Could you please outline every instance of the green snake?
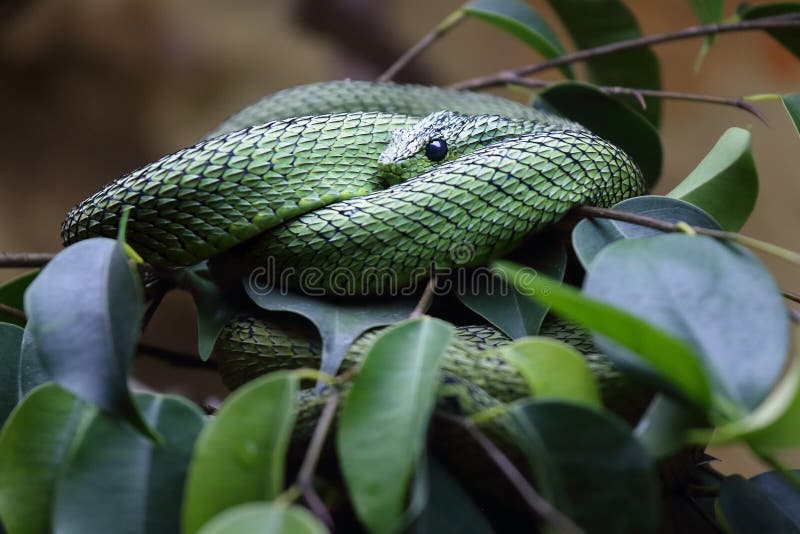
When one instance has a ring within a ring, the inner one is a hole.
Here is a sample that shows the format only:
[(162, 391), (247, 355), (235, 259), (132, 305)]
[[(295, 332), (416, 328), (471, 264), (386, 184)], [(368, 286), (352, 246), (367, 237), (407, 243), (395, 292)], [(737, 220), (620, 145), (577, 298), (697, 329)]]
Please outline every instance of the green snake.
[[(275, 272), (378, 273), (356, 288), (347, 286), (344, 293), (379, 294), (390, 284), (415, 284), (433, 269), (476, 266), (506, 254), (535, 232), (556, 221), (577, 205), (609, 206), (645, 191), (641, 174), (635, 163), (620, 149), (573, 122), (500, 97), (414, 85), (345, 81), (314, 84), (288, 89), (265, 98), (231, 117), (203, 140), (115, 180), (71, 210), (61, 228), (65, 245), (94, 236), (116, 237), (122, 212), (129, 210), (126, 240), (147, 262), (160, 269), (181, 269), (209, 260), (241, 275), (270, 262)], [(259, 374), (280, 366), (307, 366), (319, 351), (305, 330), (268, 319), (239, 317), (226, 327), (216, 349), (218, 357)], [(478, 361), (471, 357), (489, 346), (477, 342), (473, 333), (464, 330), (445, 367), (445, 374), (474, 385), (503, 400), (524, 394), (519, 378), (493, 358)], [(343, 290), (331, 276), (320, 276), (310, 288), (336, 294)], [(564, 323), (550, 323), (550, 334), (559, 337), (574, 335)], [(453, 247), (467, 243), (471, 250), (468, 258), (454, 258)], [(243, 381), (237, 370), (227, 376), (233, 386)], [(298, 278), (291, 279), (291, 287), (308, 289)]]

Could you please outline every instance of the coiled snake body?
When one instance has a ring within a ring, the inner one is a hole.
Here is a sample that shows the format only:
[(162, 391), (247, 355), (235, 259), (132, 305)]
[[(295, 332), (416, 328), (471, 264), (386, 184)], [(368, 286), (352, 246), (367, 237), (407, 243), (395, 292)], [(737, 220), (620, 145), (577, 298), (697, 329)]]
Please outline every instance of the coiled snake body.
[[(386, 283), (407, 284), (431, 266), (478, 265), (509, 252), (522, 240), (581, 204), (608, 206), (643, 192), (643, 180), (635, 163), (618, 148), (569, 121), (502, 98), (426, 87), (364, 82), (329, 82), (289, 89), (266, 98), (232, 117), (203, 141), (158, 160), (111, 183), (70, 211), (61, 229), (65, 245), (93, 236), (115, 237), (122, 210), (130, 209), (126, 240), (146, 261), (162, 268), (184, 268), (210, 258), (228, 258), (240, 273), (272, 261), (277, 272), (315, 270), (325, 273), (345, 271), (360, 275), (372, 269), (392, 276), (372, 276), (354, 292), (369, 294), (387, 290)], [(242, 332), (248, 342), (260, 339), (255, 357), (281, 352), (269, 336), (258, 333), (280, 326), (241, 319), (228, 327), (216, 351), (241, 356)], [(469, 258), (453, 261), (452, 246), (470, 244)], [(508, 380), (494, 363), (483, 368), (490, 384), (493, 371), (501, 383)], [(340, 290), (328, 275), (315, 282), (318, 290)], [(447, 371), (475, 380), (462, 362)], [(303, 345), (295, 336), (289, 345), (295, 348)], [(562, 324), (550, 333), (566, 331)]]

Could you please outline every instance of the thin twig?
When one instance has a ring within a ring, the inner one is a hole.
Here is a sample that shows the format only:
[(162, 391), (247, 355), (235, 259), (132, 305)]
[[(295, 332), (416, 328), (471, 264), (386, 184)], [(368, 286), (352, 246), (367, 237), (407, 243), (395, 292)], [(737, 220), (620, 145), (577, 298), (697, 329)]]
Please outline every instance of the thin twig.
[(555, 508), (546, 500), (540, 496), (528, 481), (501, 450), (469, 419), (437, 411), (437, 416), (463, 427), (499, 468), (532, 510), (540, 517), (554, 527), (555, 531), (562, 533), (582, 533), (585, 532), (570, 519)]
[(797, 310), (791, 307), (787, 306), (787, 309), (789, 313), (790, 320), (796, 324), (800, 324), (800, 311)]
[(458, 89), (477, 89), (497, 86), (506, 83), (502, 80), (509, 75), (524, 76), (585, 60), (626, 50), (674, 41), (724, 33), (749, 31), (776, 28), (787, 28), (800, 27), (800, 17), (775, 16), (755, 20), (721, 24), (715, 23), (690, 27), (681, 30), (641, 37), (586, 49), (563, 55), (537, 64), (529, 65), (516, 69), (486, 76), (478, 77), (460, 82), (450, 87)]
[(52, 253), (28, 253), (24, 252), (20, 253), (0, 252), (0, 268), (16, 268), (41, 267), (48, 263), (56, 255)]
[(0, 313), (2, 313), (20, 320), (27, 321), (25, 313), (21, 310), (11, 306), (4, 304), (0, 304)]
[(332, 531), (334, 525), (333, 520), (328, 510), (314, 488), (313, 483), (313, 476), (319, 461), (324, 444), (336, 413), (339, 401), (339, 393), (334, 391), (326, 402), (316, 426), (297, 477), (296, 485), (312, 512)]
[(782, 293), (783, 297), (794, 302), (799, 303), (800, 303), (800, 295), (791, 291), (783, 290)]
[(423, 293), (414, 309), (412, 311), (409, 317), (414, 318), (424, 315), (430, 305), (435, 292), (436, 282), (436, 276), (433, 275), (426, 286)]
[(203, 361), (197, 356), (155, 346), (145, 343), (139, 343), (137, 346), (137, 352), (169, 363), (175, 366), (182, 367), (189, 367), (209, 369), (217, 369), (217, 364), (212, 361)]
[[(610, 94), (621, 94), (634, 96), (643, 108), (647, 108), (644, 97), (681, 100), (736, 107), (754, 115), (767, 125), (766, 117), (759, 111), (757, 107), (741, 97), (732, 98), (701, 94), (635, 88), (616, 86), (597, 86), (603, 91)], [(509, 73), (501, 76), (504, 84), (540, 89), (546, 88), (562, 82), (556, 81), (551, 81), (535, 78), (526, 78)]]
[(459, 22), (464, 18), (463, 11), (460, 9), (452, 13), (408, 50), (399, 58), (384, 72), (377, 79), (378, 82), (387, 82), (391, 80), (407, 65), (437, 40), (443, 36)]

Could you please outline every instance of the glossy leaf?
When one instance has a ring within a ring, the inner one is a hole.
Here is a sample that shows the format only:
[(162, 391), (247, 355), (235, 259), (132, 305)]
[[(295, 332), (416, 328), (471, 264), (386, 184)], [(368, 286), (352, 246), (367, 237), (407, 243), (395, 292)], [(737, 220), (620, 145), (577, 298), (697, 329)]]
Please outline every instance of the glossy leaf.
[(348, 349), (355, 339), (369, 329), (396, 323), (407, 318), (416, 305), (418, 299), (408, 298), (398, 298), (374, 300), (338, 301), (325, 300), (293, 293), (263, 292), (247, 277), (243, 282), (247, 294), (256, 305), (268, 311), (284, 311), (299, 314), (310, 320), (318, 330), (322, 339), (322, 356), (321, 371), (330, 375), (335, 375)]
[(224, 510), (249, 501), (275, 499), (282, 492), (286, 453), (295, 418), (298, 382), (296, 375), (289, 372), (277, 372), (256, 379), (236, 390), (219, 409), (214, 420), (206, 426), (198, 439), (189, 469), (183, 512), (183, 532), (188, 533), (196, 532), (213, 517)]
[(385, 532), (400, 528), (409, 483), (423, 451), (428, 423), (433, 409), (442, 357), (454, 334), (453, 325), (428, 317), (403, 322), (382, 332), (365, 356), (361, 369), (345, 400), (336, 436), (336, 445), (343, 475), (358, 517), (372, 531)]
[[(593, 261), (584, 282), (584, 291), (587, 296), (601, 300), (637, 316), (684, 340), (702, 360), (712, 386), (717, 407), (729, 417), (739, 412), (752, 410), (762, 401), (777, 382), (788, 351), (789, 323), (781, 294), (770, 275), (753, 255), (741, 247), (703, 236), (672, 234), (636, 240), (619, 241), (608, 246)], [(640, 360), (606, 338), (596, 338), (595, 342), (604, 353), (638, 367)]]
[[(622, 239), (634, 239), (662, 234), (661, 231), (645, 226), (602, 218), (588, 218), (580, 221), (572, 231), (572, 244), (576, 254), (584, 268), (588, 269), (591, 262), (600, 251), (609, 244)], [(673, 223), (682, 221), (694, 226), (716, 229), (720, 229), (718, 223), (709, 215), (698, 207), (681, 200), (660, 196), (642, 196), (625, 200), (615, 205), (614, 210), (646, 216)]]
[(235, 315), (236, 309), (228, 300), (219, 286), (208, 277), (206, 271), (198, 269), (193, 269), (183, 273), (183, 283), (193, 297), (196, 309), (198, 325), (198, 350), (201, 360), (206, 361), (210, 356), (215, 343), (226, 322)]
[[(509, 337), (513, 339), (538, 334), (544, 319), (547, 314), (548, 308), (527, 298), (512, 287), (502, 284), (488, 272), (479, 273), (475, 271), (475, 275), (469, 278), (470, 287), (459, 287), (457, 293), (459, 300)], [(535, 272), (539, 272), (555, 280), (562, 280), (566, 269), (567, 257), (565, 248), (561, 242), (555, 239), (537, 240), (532, 246), (536, 251), (519, 260)]]
[(195, 441), (204, 423), (204, 415), (193, 405), (178, 397), (147, 394), (136, 394), (135, 400), (148, 424), (158, 432), (162, 439), (158, 445), (144, 438), (123, 421), (98, 413), (74, 438), (68, 463), (57, 480), (53, 518), (58, 531), (85, 532), (118, 532), (123, 524), (125, 532), (146, 534), (155, 533), (171, 534), (180, 531), (180, 511), (187, 468)]
[[(22, 311), (24, 307), (24, 292), (38, 274), (40, 270), (35, 270), (23, 274), (11, 280), (0, 286), (0, 303)], [(26, 321), (16, 316), (0, 311), (0, 322), (4, 322), (18, 325), (24, 327)]]
[(796, 521), (790, 513), (786, 512), (755, 484), (737, 475), (725, 477), (720, 487), (719, 504), (719, 509), (724, 516), (725, 522), (730, 528), (733, 534), (750, 534), (756, 532), (790, 533), (800, 531), (800, 522)]
[[(563, 23), (578, 48), (585, 49), (640, 37), (641, 33), (635, 18), (628, 8), (620, 0), (548, 0), (550, 5)], [(641, 47), (589, 59), (586, 63), (591, 81), (599, 85), (619, 86), (646, 89), (660, 89), (660, 71), (658, 59), (649, 47)], [(653, 125), (659, 126), (661, 104), (658, 99), (647, 99), (647, 109), (641, 111)], [(638, 113), (642, 109), (639, 103), (632, 97), (625, 96), (618, 98)]]
[(20, 399), (19, 377), (20, 365), (20, 352), (23, 334), (23, 330), (16, 325), (5, 323), (0, 323), (0, 428)]
[(47, 375), (66, 389), (108, 411), (124, 417), (143, 431), (149, 432), (131, 398), (127, 384), (127, 377), (139, 336), (143, 306), (143, 289), (122, 248), (116, 241), (103, 238), (93, 238), (75, 244), (61, 252), (44, 268), (25, 293), (25, 308), (28, 318), (27, 326), (31, 339), (23, 348), (33, 352), (23, 355), (23, 359), (38, 360)]
[[(549, 59), (564, 54), (564, 49), (555, 33), (545, 20), (528, 4), (520, 0), (471, 0), (462, 7), (463, 12), (468, 16), (479, 19), (496, 26), (521, 40), (537, 51), (545, 58)], [(570, 66), (564, 66), (560, 69), (567, 78), (574, 78)]]
[(800, 93), (784, 94), (781, 97), (782, 102), (791, 120), (795, 127), (795, 129), (800, 135)]
[(750, 146), (750, 132), (740, 128), (730, 128), (722, 136), (716, 144), (700, 163), (680, 184), (667, 194), (667, 196), (684, 200), (704, 210), (718, 221), (724, 230), (737, 231), (744, 225), (755, 205), (758, 194), (758, 177)]
[(516, 368), (530, 386), (532, 395), (538, 399), (553, 398), (571, 401), (597, 407), (603, 407), (596, 381), (583, 355), (567, 344), (551, 338), (531, 337), (522, 339), (498, 349), (498, 353)]
[(26, 328), (23, 333), (20, 353), (18, 373), (18, 399), (21, 399), (36, 387), (52, 380), (39, 360), (35, 346), (35, 340), (31, 330)]
[(707, 426), (704, 417), (691, 407), (659, 394), (652, 401), (636, 426), (635, 435), (651, 457), (657, 459), (665, 458), (680, 451), (689, 441), (689, 431)]
[[(778, 3), (760, 4), (749, 6), (746, 3), (742, 8), (738, 10), (738, 14), (741, 20), (753, 20), (766, 17), (796, 15), (800, 16), (800, 3), (796, 2), (776, 2)], [(764, 30), (772, 37), (798, 58), (800, 58), (800, 34), (795, 26), (788, 28), (773, 28)]]
[[(800, 531), (800, 492), (789, 483), (781, 473), (774, 471), (762, 473), (750, 479), (750, 483), (756, 486), (763, 493), (793, 521)], [(800, 476), (800, 470), (793, 470), (794, 476)]]
[(9, 531), (24, 534), (52, 531), (51, 512), (54, 504), (55, 486), (60, 470), (68, 459), (71, 444), (77, 434), (98, 413), (96, 408), (54, 384), (50, 383), (35, 389), (14, 410), (0, 433), (0, 517)]
[(648, 187), (652, 187), (661, 173), (662, 161), (662, 151), (661, 142), (657, 131), (647, 120), (624, 104), (605, 93), (598, 87), (580, 82), (564, 82), (550, 86), (538, 94), (536, 106), (555, 111), (567, 118), (580, 123), (597, 135), (611, 142), (630, 156), (641, 169)]
[(249, 503), (236, 506), (225, 511), (215, 517), (200, 530), (200, 534), (241, 534), (245, 533), (284, 534), (325, 534), (328, 530), (307, 510), (299, 506), (288, 506), (276, 503)]
[[(577, 290), (566, 285), (561, 285), (542, 276), (530, 277), (519, 266), (506, 262), (495, 262), (492, 267), (526, 296), (549, 305), (554, 313), (603, 335), (625, 347), (641, 359), (640, 365), (649, 367), (655, 375), (663, 379), (665, 387), (677, 388), (681, 394), (703, 408), (710, 405), (710, 387), (703, 368), (697, 356), (685, 342), (632, 314), (595, 299), (583, 295)], [(615, 360), (622, 364), (630, 364), (629, 357)]]
[(555, 506), (588, 532), (655, 532), (659, 523), (659, 489), (656, 471), (647, 454), (623, 421), (609, 412), (596, 410), (585, 406), (566, 402), (530, 400), (515, 404), (511, 412), (518, 434), (517, 443), (527, 458), (543, 496)]

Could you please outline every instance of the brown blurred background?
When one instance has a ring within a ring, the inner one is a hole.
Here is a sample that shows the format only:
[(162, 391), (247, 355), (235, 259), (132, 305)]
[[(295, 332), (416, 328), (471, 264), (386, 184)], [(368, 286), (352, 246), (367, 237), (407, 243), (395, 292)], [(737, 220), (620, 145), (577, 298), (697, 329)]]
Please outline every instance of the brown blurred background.
[[(410, 45), (459, 4), (459, 0), (226, 0), (5, 0), (0, 11), (0, 251), (57, 251), (60, 247), (58, 229), (66, 210), (103, 184), (166, 153), (191, 144), (228, 115), (267, 93), (301, 83), (340, 78), (373, 79)], [(798, 199), (800, 195), (800, 142), (779, 103), (768, 102), (759, 106), (769, 120), (769, 126), (736, 109), (667, 100), (662, 129), (665, 157), (663, 178), (656, 192), (666, 192), (687, 175), (729, 126), (750, 128), (762, 186), (757, 208), (743, 232), (800, 251)], [(800, 91), (800, 62), (763, 33), (720, 35), (699, 74), (692, 68), (701, 40), (691, 40), (658, 46), (664, 89), (732, 96), (759, 93), (783, 93)], [(537, 61), (537, 56), (523, 44), (478, 21), (467, 21), (404, 72), (400, 80), (445, 83)], [(147, 333), (148, 341), (188, 353), (196, 351), (192, 305), (184, 295), (173, 294), (159, 311)], [(688, 2), (627, 1), (646, 35), (696, 24)], [(137, 362), (136, 375), (161, 392), (178, 390), (178, 377), (192, 376), (198, 391), (210, 389), (221, 397), (226, 391), (211, 373), (191, 374), (146, 359)], [(764, 257), (782, 288), (800, 290), (799, 268)], [(759, 467), (735, 451), (724, 450), (725, 470), (760, 471)], [(530, 2), (551, 21), (555, 20), (544, 1)], [(0, 282), (22, 271), (0, 271)], [(726, 13), (731, 14), (736, 2), (726, 2)]]

